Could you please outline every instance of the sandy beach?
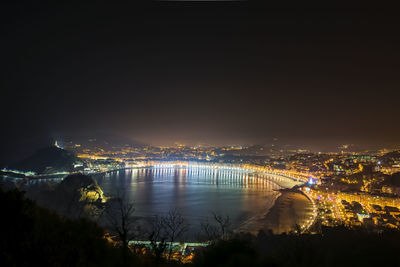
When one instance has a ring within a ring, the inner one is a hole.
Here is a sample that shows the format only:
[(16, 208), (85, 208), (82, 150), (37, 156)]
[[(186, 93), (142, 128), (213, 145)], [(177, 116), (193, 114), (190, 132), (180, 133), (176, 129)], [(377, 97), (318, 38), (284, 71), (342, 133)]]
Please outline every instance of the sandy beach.
[(312, 205), (308, 198), (299, 192), (287, 191), (282, 191), (281, 194), (275, 202), (274, 206), (270, 210), (267, 214), (262, 220), (262, 228), (264, 231), (271, 230), (276, 234), (287, 232), (293, 230), (296, 224), (301, 226), (312, 214)]
[(308, 198), (300, 192), (283, 190), (279, 192), (279, 195), (273, 205), (266, 214), (261, 214), (250, 219), (237, 229), (237, 232), (248, 232), (256, 234), (261, 230), (267, 231), (272, 230), (274, 234), (280, 234), (285, 232), (287, 233), (294, 229), (295, 225), (303, 225), (312, 214), (312, 205)]

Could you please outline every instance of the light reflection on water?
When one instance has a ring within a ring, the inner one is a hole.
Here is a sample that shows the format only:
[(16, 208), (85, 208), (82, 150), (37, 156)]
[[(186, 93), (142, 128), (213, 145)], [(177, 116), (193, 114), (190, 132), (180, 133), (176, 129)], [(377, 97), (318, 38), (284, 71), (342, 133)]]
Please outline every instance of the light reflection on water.
[(235, 228), (246, 229), (245, 224), (254, 218), (265, 215), (272, 206), (279, 193), (273, 190), (281, 188), (271, 180), (280, 178), (251, 174), (238, 170), (232, 170), (200, 168), (171, 167), (173, 168), (156, 168), (130, 169), (93, 176), (106, 195), (113, 196), (119, 195), (130, 201), (134, 201), (137, 216), (145, 218), (164, 214), (171, 209), (177, 209), (187, 220), (191, 226), (191, 231), (198, 231), (200, 223), (214, 211), (224, 215), (229, 215)]
[[(96, 180), (106, 196), (122, 196), (128, 201), (135, 203), (135, 216), (146, 219), (158, 215), (163, 215), (171, 209), (177, 209), (187, 220), (190, 225), (190, 233), (200, 233), (200, 224), (214, 212), (229, 216), (235, 229), (239, 228), (245, 231), (257, 232), (257, 223), (271, 208), (279, 194), (276, 190), (281, 188), (276, 182), (286, 187), (287, 179), (283, 177), (249, 173), (243, 170), (236, 170), (195, 167), (160, 167), (156, 168), (129, 169), (100, 174), (91, 176)], [(62, 178), (40, 179), (27, 180), (8, 178), (1, 178), (2, 182), (19, 183), (22, 190), (34, 191), (41, 188), (41, 185), (51, 184), (55, 185), (62, 181)]]

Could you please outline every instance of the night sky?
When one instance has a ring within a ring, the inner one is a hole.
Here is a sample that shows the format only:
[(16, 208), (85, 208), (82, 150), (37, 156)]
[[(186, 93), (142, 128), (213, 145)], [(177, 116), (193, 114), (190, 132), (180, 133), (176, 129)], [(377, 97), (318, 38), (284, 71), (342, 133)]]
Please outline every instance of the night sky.
[(219, 144), (236, 143), (254, 144), (270, 142), (275, 137), (285, 143), (320, 148), (343, 143), (355, 143), (388, 146), (400, 144), (400, 24), (398, 14), (387, 10), (331, 9), (269, 9), (247, 2), (151, 2), (144, 6), (124, 6), (103, 4), (74, 6), (70, 5), (2, 4), (2, 76), (2, 157), (13, 158), (22, 149), (39, 145), (52, 137), (105, 134), (116, 135), (150, 144), (170, 144), (174, 142)]

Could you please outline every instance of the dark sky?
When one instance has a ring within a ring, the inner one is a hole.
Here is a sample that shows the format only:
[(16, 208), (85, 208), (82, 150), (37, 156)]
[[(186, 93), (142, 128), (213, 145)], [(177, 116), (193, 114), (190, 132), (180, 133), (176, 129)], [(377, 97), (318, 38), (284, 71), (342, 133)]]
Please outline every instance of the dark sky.
[(247, 2), (191, 3), (185, 2), (151, 2), (144, 6), (126, 6), (101, 4), (73, 6), (55, 4), (47, 6), (36, 4), (2, 4), (2, 64), (5, 68), (2, 80), (2, 153), (13, 153), (26, 145), (41, 142), (52, 136), (113, 134), (155, 144), (168, 144), (175, 141), (225, 144), (230, 143), (267, 143), (275, 136), (284, 142), (317, 147), (343, 143), (368, 143), (388, 146), (400, 143), (400, 52), (399, 17), (397, 13), (378, 9), (270, 9)]

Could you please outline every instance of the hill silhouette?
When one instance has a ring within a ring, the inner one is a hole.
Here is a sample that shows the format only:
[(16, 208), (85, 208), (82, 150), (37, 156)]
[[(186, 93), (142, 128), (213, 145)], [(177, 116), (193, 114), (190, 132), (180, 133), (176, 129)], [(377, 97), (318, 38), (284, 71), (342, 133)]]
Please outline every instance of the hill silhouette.
[(8, 169), (22, 171), (32, 171), (38, 174), (49, 174), (57, 172), (65, 172), (78, 171), (84, 167), (84, 162), (80, 159), (72, 152), (53, 146), (50, 147), (42, 148), (29, 157), (8, 166)]

